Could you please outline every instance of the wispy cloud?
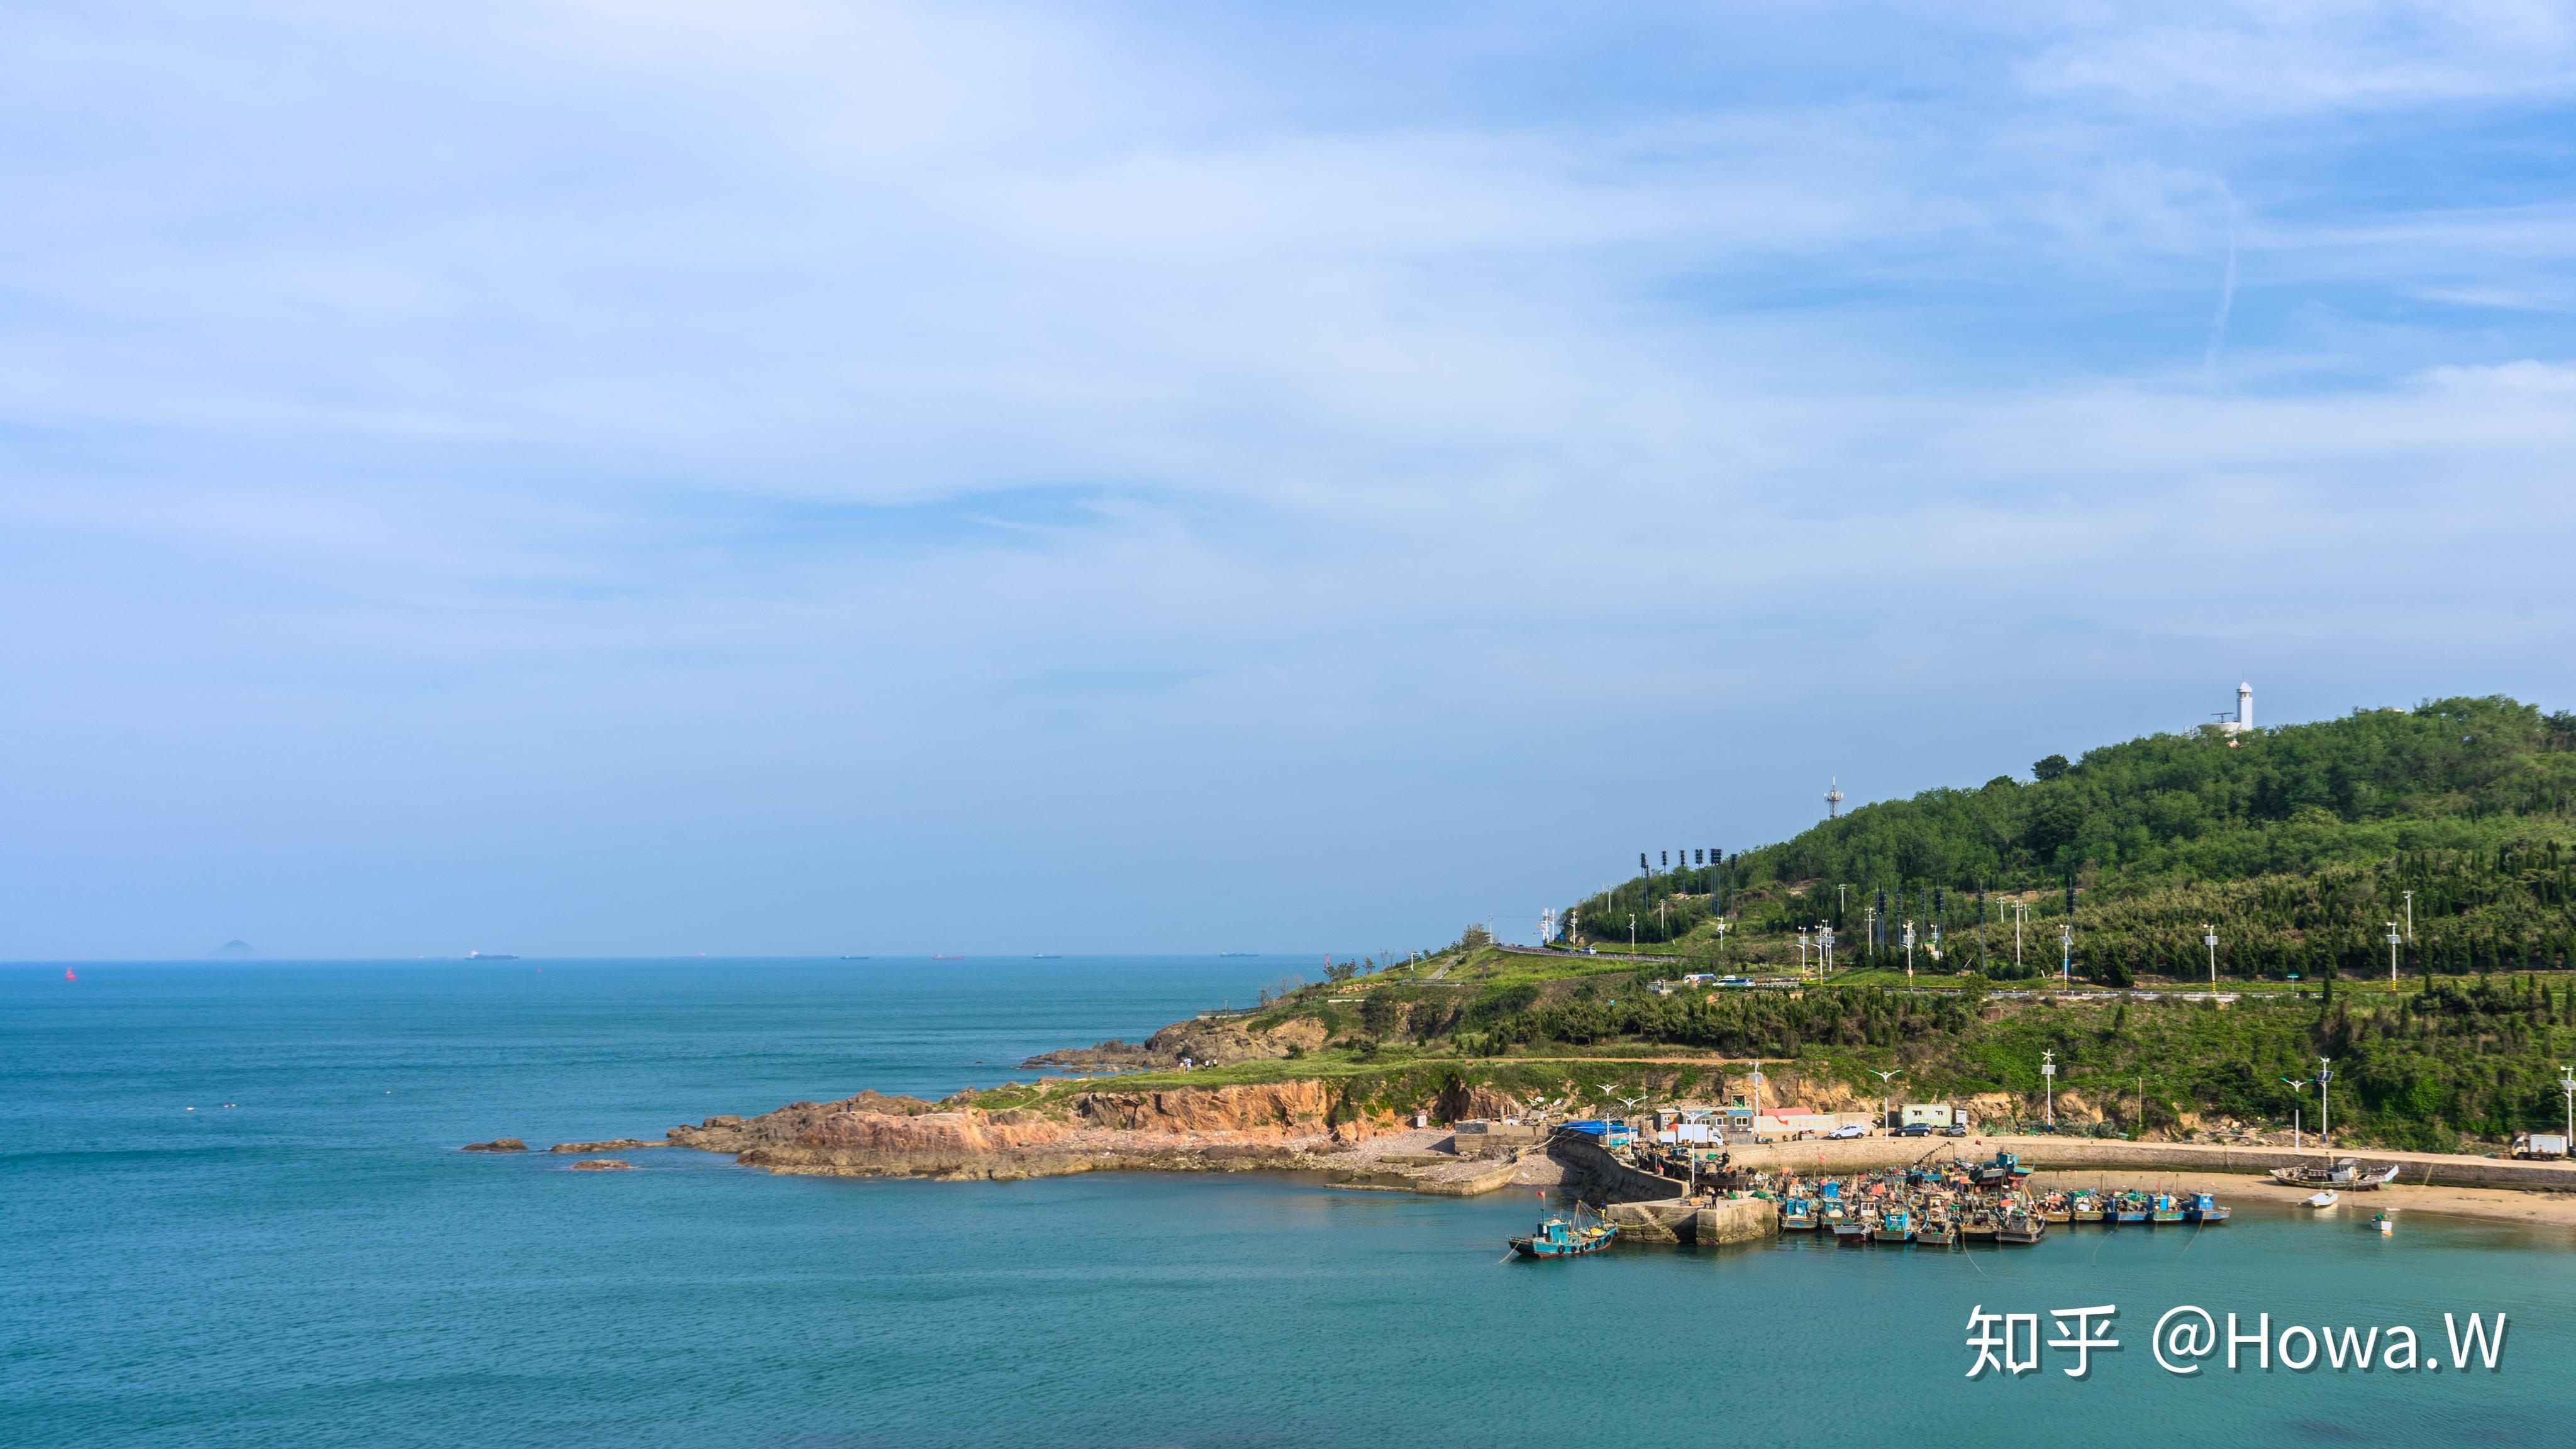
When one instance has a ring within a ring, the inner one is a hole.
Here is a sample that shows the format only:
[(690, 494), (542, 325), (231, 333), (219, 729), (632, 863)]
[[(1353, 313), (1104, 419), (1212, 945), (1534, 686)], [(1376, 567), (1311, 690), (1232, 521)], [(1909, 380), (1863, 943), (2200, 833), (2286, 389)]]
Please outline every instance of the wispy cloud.
[[(847, 896), (786, 893), (824, 861), (896, 936), (954, 904), (948, 861), (1006, 837), (1080, 858), (1048, 879), (1049, 944), (1133, 944), (1130, 883), (1191, 881), (1191, 930), (1289, 891), (1331, 905), (1276, 926), (1284, 942), (1394, 917), (1437, 931), (1469, 894), (1539, 894), (1627, 834), (1715, 817), (1744, 840), (1794, 828), (1824, 773), (1905, 789), (2204, 712), (2189, 689), (2258, 672), (2321, 710), (2460, 687), (2559, 689), (2532, 637), (2567, 622), (2488, 607), (2502, 580), (2550, 571), (2566, 548), (2571, 191), (2551, 140), (2568, 122), (2571, 40), (2548, 7), (2016, 11), (1955, 21), (1899, 6), (1620, 18), (1540, 10), (1235, 14), (1196, 8), (750, 5), (18, 8), (0, 21), (0, 175), (23, 220), (0, 237), (0, 604), (40, 626), (0, 639), (16, 702), (0, 721), (8, 797), (50, 853), (0, 858), (52, 902), (0, 950), (201, 949), (197, 934), (390, 950), (466, 923), (481, 891), (523, 940), (581, 947), (839, 944)], [(140, 872), (156, 905), (119, 916), (102, 881), (132, 840), (228, 840)], [(1426, 825), (1488, 839), (1425, 873), (1398, 859)], [(1263, 855), (1262, 889), (1208, 863), (1213, 836)], [(1569, 802), (1567, 830), (1527, 839), (1529, 800)]]

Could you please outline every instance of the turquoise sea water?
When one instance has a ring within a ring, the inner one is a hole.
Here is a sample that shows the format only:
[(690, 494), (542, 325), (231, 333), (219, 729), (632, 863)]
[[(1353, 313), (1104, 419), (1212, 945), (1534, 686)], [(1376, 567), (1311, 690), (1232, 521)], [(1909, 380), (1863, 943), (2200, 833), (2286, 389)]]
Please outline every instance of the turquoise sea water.
[[(1616, 1440), (1624, 1445), (1958, 1443), (2001, 1436), (2129, 1444), (2576, 1444), (2576, 1245), (2569, 1236), (2413, 1217), (2391, 1238), (2250, 1205), (2226, 1229), (2067, 1233), (2034, 1248), (1940, 1255), (1803, 1242), (1719, 1251), (1631, 1248), (1572, 1264), (1497, 1262), (1539, 1204), (1516, 1194), (1465, 1202), (1342, 1192), (1288, 1177), (1098, 1175), (1005, 1185), (768, 1178), (700, 1153), (635, 1152), (630, 1174), (572, 1174), (565, 1158), (464, 1156), (466, 1140), (656, 1137), (673, 1122), (873, 1087), (932, 1094), (1011, 1077), (1030, 1051), (1143, 1031), (1281, 974), (1276, 960), (1079, 960), (1035, 962), (82, 966), (0, 971), (0, 1445), (1479, 1445)], [(2441, 1312), (2512, 1315), (2499, 1372), (2160, 1372), (2146, 1349), (2155, 1315), (2181, 1302), (2315, 1325), (2413, 1325), (2446, 1358)], [(2118, 1304), (2120, 1349), (2077, 1383), (2054, 1352), (2041, 1373), (1969, 1381), (1968, 1314)]]

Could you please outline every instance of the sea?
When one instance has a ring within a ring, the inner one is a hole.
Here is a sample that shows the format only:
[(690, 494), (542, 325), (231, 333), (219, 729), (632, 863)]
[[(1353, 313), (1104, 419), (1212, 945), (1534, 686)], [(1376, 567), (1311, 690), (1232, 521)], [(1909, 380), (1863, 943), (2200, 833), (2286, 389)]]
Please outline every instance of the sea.
[[(1096, 1174), (1005, 1184), (776, 1178), (695, 1151), (636, 1150), (630, 1173), (571, 1172), (566, 1156), (463, 1154), (468, 1141), (657, 1138), (674, 1123), (875, 1089), (932, 1096), (1019, 1077), (1031, 1052), (1144, 1033), (1284, 975), (1285, 958), (1092, 957), (1043, 960), (83, 964), (0, 969), (0, 1446), (1055, 1446), (1940, 1445), (2038, 1440), (2113, 1446), (2576, 1444), (2576, 1236), (2409, 1214), (2384, 1238), (2358, 1209), (2298, 1216), (2249, 1187), (2227, 1227), (2056, 1231), (2039, 1246), (1955, 1252), (1838, 1248), (1810, 1237), (1726, 1250), (1628, 1245), (1576, 1262), (1505, 1262), (1505, 1243), (1550, 1205), (1528, 1188), (1465, 1201), (1343, 1190), (1291, 1174)], [(2403, 1327), (2443, 1369), (2292, 1367), (2312, 1333)], [(2188, 1314), (2168, 1371), (2156, 1324), (2187, 1308), (2246, 1335), (2237, 1366), (2190, 1355)], [(2494, 1366), (2453, 1367), (2443, 1314), (2508, 1325)], [(2068, 1325), (2117, 1349), (2055, 1350)]]

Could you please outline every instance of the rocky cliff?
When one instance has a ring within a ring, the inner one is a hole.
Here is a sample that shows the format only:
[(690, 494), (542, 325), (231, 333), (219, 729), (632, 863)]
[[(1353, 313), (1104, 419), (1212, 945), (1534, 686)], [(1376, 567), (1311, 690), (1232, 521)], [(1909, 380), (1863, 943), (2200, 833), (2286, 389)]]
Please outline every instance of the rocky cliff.
[(866, 1093), (832, 1103), (797, 1102), (756, 1117), (723, 1116), (669, 1130), (673, 1145), (733, 1153), (741, 1163), (783, 1173), (1009, 1179), (1107, 1169), (1210, 1170), (1318, 1168), (1393, 1124), (1390, 1116), (1345, 1111), (1329, 1084), (1308, 1080), (1275, 1084), (1076, 1094), (1052, 1111), (982, 1110), (969, 1092), (940, 1103)]

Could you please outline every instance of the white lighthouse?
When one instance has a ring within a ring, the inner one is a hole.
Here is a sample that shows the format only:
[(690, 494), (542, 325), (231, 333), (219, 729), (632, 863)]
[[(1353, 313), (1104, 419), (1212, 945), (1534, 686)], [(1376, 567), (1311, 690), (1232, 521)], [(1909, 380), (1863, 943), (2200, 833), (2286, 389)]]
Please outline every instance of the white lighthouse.
[(2220, 727), (2223, 732), (2231, 736), (2251, 732), (2254, 728), (2253, 705), (2253, 692), (2249, 681), (2239, 684), (2236, 694), (2236, 713), (2233, 721), (2222, 720)]

